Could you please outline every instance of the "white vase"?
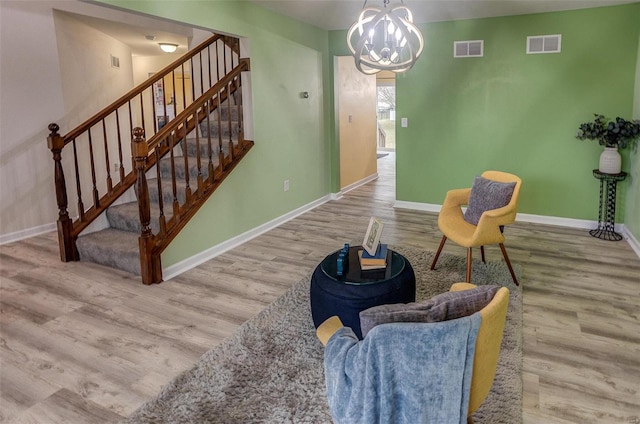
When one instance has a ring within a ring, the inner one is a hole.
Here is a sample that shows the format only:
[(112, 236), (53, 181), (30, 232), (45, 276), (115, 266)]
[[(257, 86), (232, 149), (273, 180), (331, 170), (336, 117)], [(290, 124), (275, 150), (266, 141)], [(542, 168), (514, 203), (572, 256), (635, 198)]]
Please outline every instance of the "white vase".
[(603, 152), (601, 153), (599, 161), (599, 171), (603, 173), (610, 174), (619, 174), (621, 171), (621, 156), (618, 151), (617, 147), (605, 147)]

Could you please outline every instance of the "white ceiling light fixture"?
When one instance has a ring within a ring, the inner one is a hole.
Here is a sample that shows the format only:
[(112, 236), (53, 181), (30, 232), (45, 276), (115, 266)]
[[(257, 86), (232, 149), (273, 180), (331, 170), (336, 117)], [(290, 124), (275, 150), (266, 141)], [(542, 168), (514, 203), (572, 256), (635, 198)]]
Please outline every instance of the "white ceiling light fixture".
[(159, 43), (159, 45), (162, 51), (166, 53), (171, 53), (175, 52), (178, 46), (177, 44), (169, 43)]
[(416, 62), (424, 48), (424, 40), (420, 31), (413, 23), (413, 14), (404, 4), (402, 0), (400, 5), (388, 7), (390, 0), (383, 0), (384, 8), (372, 7), (366, 7), (366, 1), (357, 21), (351, 26), (347, 34), (347, 40), (348, 46), (355, 60), (356, 68), (366, 74), (374, 74), (382, 70), (387, 70), (399, 73), (408, 71)]

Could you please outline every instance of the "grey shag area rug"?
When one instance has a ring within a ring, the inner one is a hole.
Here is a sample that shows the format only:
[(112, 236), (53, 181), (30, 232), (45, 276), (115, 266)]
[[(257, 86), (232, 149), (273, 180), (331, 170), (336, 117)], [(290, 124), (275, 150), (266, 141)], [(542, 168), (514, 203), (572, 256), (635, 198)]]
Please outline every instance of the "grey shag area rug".
[[(275, 423), (332, 423), (326, 399), (323, 363), (323, 347), (316, 337), (311, 315), (309, 298), (310, 274), (255, 317), (241, 325), (232, 337), (203, 355), (196, 364), (162, 389), (158, 396), (144, 404), (122, 423)], [(504, 262), (490, 262), (486, 264), (476, 261), (473, 268), (472, 283), (477, 284), (495, 284), (507, 286), (511, 293), (507, 319), (496, 377), (491, 391), (483, 404), (473, 417), (476, 424), (516, 424), (522, 422), (522, 291), (514, 285)], [(434, 252), (391, 246), (410, 260), (416, 275), (418, 301), (448, 290), (452, 283), (465, 280), (465, 258), (442, 254), (434, 271), (428, 270)], [(520, 277), (520, 268), (515, 266), (516, 274)]]

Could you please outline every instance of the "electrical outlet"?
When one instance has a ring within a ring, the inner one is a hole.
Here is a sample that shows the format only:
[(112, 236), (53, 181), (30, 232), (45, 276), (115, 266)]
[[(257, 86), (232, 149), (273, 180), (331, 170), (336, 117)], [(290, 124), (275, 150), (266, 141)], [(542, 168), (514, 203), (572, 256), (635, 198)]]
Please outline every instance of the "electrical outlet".
[(114, 172), (118, 172), (120, 168), (120, 164), (121, 163), (115, 162), (113, 166), (114, 166)]
[(401, 118), (401, 127), (405, 128), (408, 127), (408, 118)]
[(289, 191), (289, 180), (284, 180), (283, 188), (285, 192)]

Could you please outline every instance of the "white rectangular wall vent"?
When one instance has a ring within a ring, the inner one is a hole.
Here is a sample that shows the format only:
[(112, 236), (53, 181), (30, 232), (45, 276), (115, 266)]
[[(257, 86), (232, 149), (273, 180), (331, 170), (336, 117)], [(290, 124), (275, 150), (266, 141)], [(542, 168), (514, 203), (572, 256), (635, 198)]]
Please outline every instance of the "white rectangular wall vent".
[(561, 34), (557, 34), (555, 35), (531, 36), (527, 36), (527, 49), (526, 54), (531, 54), (558, 53), (561, 52)]
[(454, 57), (483, 57), (483, 40), (472, 40), (468, 41), (458, 41), (454, 42)]
[(119, 58), (112, 55), (110, 55), (110, 59), (111, 67), (120, 69), (120, 63)]

